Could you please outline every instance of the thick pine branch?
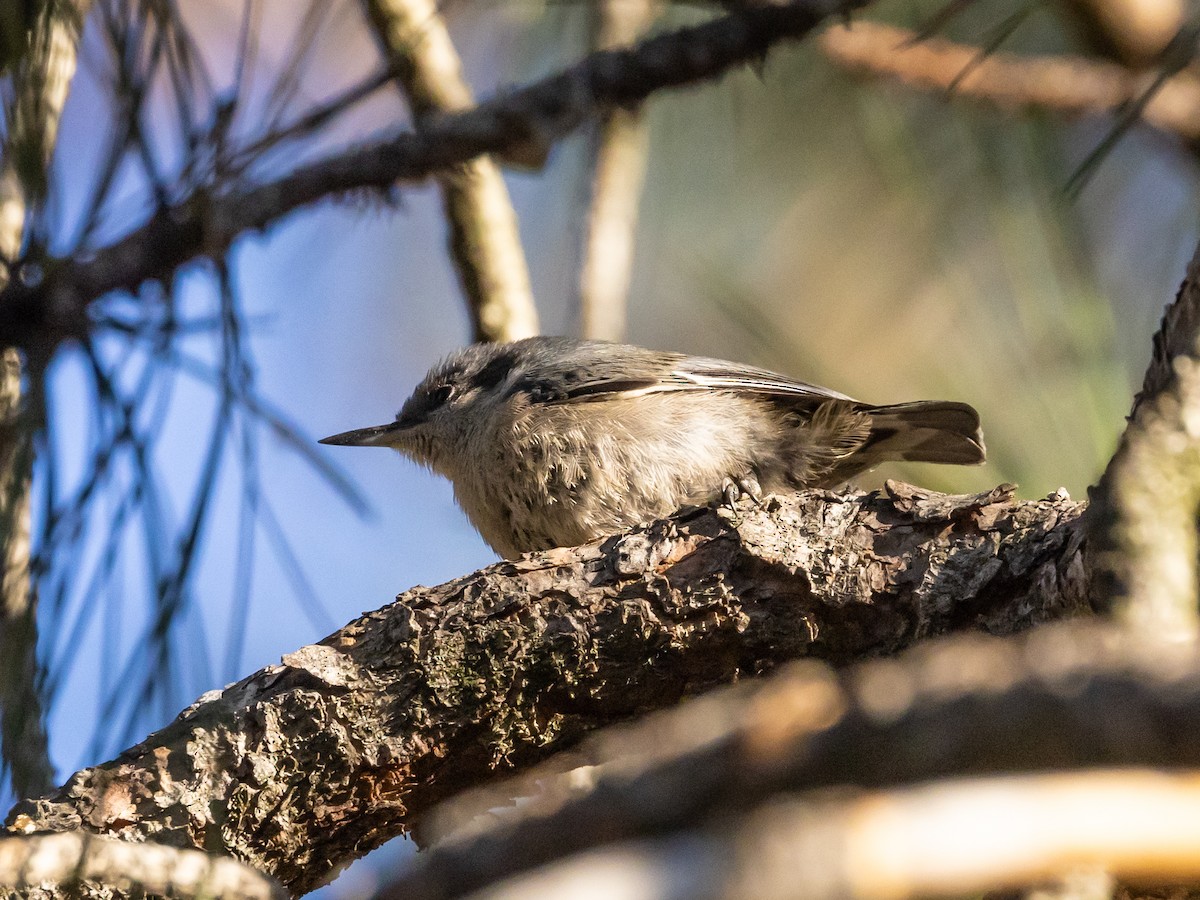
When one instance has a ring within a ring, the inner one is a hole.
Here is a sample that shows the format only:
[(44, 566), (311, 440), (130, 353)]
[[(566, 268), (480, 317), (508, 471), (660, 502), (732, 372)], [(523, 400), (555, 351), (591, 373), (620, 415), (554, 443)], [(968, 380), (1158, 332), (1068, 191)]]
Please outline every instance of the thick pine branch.
[(449, 795), (517, 771), (576, 743), (587, 733), (801, 656), (844, 662), (869, 654), (892, 652), (930, 634), (983, 627), (1002, 634), (1086, 609), (1078, 540), (1081, 505), (1059, 497), (1037, 502), (1014, 502), (1006, 488), (978, 496), (944, 497), (893, 484), (889, 495), (808, 493), (740, 511), (736, 521), (711, 510), (692, 512), (622, 537), (505, 562), (436, 588), (414, 588), (386, 607), (191, 707), (174, 723), (110, 762), (75, 774), (55, 796), (19, 805), (9, 820), (14, 831), (77, 829), (232, 853), (300, 893), (320, 883), (336, 865), (406, 831)]

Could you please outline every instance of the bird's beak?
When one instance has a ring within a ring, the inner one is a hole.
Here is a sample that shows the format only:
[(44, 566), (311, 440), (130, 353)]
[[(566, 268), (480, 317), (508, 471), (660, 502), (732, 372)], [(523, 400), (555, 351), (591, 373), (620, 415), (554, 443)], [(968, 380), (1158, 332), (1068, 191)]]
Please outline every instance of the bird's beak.
[(330, 445), (361, 446), (377, 446), (388, 447), (392, 446), (396, 435), (407, 427), (407, 423), (396, 421), (384, 425), (370, 427), (349, 431), (320, 439), (319, 443)]

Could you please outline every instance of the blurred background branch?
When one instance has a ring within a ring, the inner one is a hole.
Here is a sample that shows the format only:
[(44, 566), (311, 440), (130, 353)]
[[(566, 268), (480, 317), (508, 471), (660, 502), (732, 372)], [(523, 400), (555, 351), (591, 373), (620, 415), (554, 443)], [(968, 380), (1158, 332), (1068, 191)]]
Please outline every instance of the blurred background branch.
[(1119, 61), (1132, 68), (1152, 68), (1158, 57), (1184, 23), (1187, 15), (1187, 6), (1184, 0), (1067, 0), (1064, 7), (1078, 25), (1096, 53)]
[[(1155, 81), (1154, 72), (1132, 70), (1120, 64), (1081, 56), (1024, 56), (963, 45), (937, 37), (920, 38), (915, 31), (861, 20), (852, 25), (832, 28), (822, 34), (819, 45), (832, 60), (852, 72), (894, 79), (908, 87), (991, 103), (1006, 111), (1045, 110), (1069, 116), (1111, 114), (1141, 98)], [(1140, 118), (1149, 124), (1193, 142), (1200, 139), (1200, 77), (1189, 68), (1172, 77), (1156, 89), (1140, 110)]]
[[(1150, 766), (1195, 769), (1200, 745), (1181, 734), (1200, 695), (1200, 661), (1191, 646), (1163, 652), (1162, 643), (1106, 626), (1052, 625), (1016, 638), (955, 637), (922, 645), (892, 659), (867, 662), (837, 673), (813, 662), (795, 664), (766, 679), (726, 688), (634, 725), (595, 734), (576, 750), (504, 783), (462, 795), (434, 813), (433, 828), (445, 836), (416, 867), (387, 885), (380, 900), (450, 900), (556, 861), (588, 860), (584, 852), (611, 846), (619, 854), (641, 846), (652, 855), (641, 871), (652, 884), (663, 878), (681, 893), (651, 891), (650, 896), (895, 897), (954, 895), (993, 886), (1032, 886), (1076, 865), (1107, 866), (1126, 877), (1191, 880), (1196, 874), (1196, 835), (1190, 827), (1174, 829), (1177, 843), (1161, 842), (1159, 829), (1188, 816), (1196, 778), (1071, 772), (1078, 767)], [(857, 796), (860, 791), (957, 777), (1067, 770), (1045, 780), (944, 781), (904, 793)], [(974, 827), (961, 817), (971, 798), (978, 804)], [(1132, 825), (1134, 807), (1147, 823), (1144, 831)], [(689, 858), (699, 870), (674, 865)], [(511, 890), (531, 890), (536, 878)], [(1156, 822), (1151, 809), (1171, 815)]]
[[(684, 896), (700, 900), (891, 900), (1021, 889), (1043, 896), (1111, 897), (1116, 886), (1109, 872), (1138, 884), (1193, 881), (1200, 876), (1200, 841), (1194, 828), (1197, 782), (1195, 773), (1169, 774), (1151, 770), (1124, 769), (1053, 775), (941, 781), (888, 792), (839, 791), (840, 798), (781, 795), (745, 813), (719, 816), (711, 825), (627, 843), (608, 844), (469, 894), (490, 900), (558, 898), (579, 890), (579, 884), (604, 883), (612, 900), (666, 900)], [(451, 900), (461, 893), (416, 894), (383, 892), (377, 897)]]
[[(0, 780), (10, 772), (15, 790), (22, 795), (42, 793), (51, 787), (53, 774), (45, 730), (43, 703), (44, 676), (37, 662), (37, 594), (30, 578), (30, 494), (33, 460), (33, 433), (44, 419), (42, 380), (47, 359), (34, 357), (26, 389), (22, 390), (22, 362), (17, 349), (0, 340), (0, 559), (4, 563), (0, 584)], [(37, 213), (46, 200), (49, 167), (68, 90), (76, 69), (77, 43), (90, 0), (42, 0), (24, 5), (25, 21), (7, 23), (18, 28), (7, 34), (9, 78), (3, 98), (5, 131), (0, 167), (0, 290), (16, 279), (39, 282), (46, 235), (34, 233)]]
[[(497, 164), (486, 155), (466, 160), (437, 176), (450, 235), (449, 246), (470, 313), (476, 341), (511, 341), (538, 334), (538, 322), (515, 212)], [(442, 113), (462, 111), (474, 106), (473, 93), (462, 78), (461, 63), (434, 0), (363, 0), (377, 37), (396, 70), (418, 130)]]
[(62, 833), (0, 838), (0, 889), (10, 890), (23, 897), (54, 896), (56, 892), (81, 894), (85, 889), (150, 894), (178, 900), (285, 900), (289, 895), (265, 875), (234, 859), (147, 842), (133, 843), (76, 831)]
[[(588, 185), (579, 280), (580, 335), (585, 338), (619, 341), (625, 338), (629, 292), (649, 138), (647, 126), (639, 109), (614, 107), (589, 128), (585, 169)], [(598, 0), (590, 5), (590, 45), (595, 51), (630, 45), (653, 24), (660, 12), (658, 0)]]

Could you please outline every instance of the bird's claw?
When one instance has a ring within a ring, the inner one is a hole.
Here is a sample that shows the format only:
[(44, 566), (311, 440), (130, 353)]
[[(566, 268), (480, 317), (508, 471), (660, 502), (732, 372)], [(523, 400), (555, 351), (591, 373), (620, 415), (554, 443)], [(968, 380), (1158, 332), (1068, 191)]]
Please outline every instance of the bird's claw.
[(747, 474), (738, 478), (726, 477), (722, 484), (722, 496), (724, 505), (732, 509), (743, 496), (748, 496), (756, 506), (760, 506), (762, 501), (762, 491), (761, 486), (754, 474)]

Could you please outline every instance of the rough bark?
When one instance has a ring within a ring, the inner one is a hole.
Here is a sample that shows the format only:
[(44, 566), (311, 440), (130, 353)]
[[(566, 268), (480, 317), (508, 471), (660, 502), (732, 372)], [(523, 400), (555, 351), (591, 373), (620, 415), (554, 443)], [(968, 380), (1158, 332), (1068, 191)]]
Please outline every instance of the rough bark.
[(696, 510), (618, 538), (499, 564), (436, 588), (414, 588), (386, 607), (220, 692), (207, 695), (169, 726), (107, 764), (80, 771), (50, 798), (19, 804), (8, 820), (15, 831), (79, 829), (234, 854), (301, 894), (329, 876), (336, 866), (407, 830), (440, 800), (568, 748), (593, 729), (674, 704), (678, 699), (803, 656), (845, 663), (868, 654), (893, 652), (923, 637), (962, 628), (1006, 633), (1087, 610), (1078, 531), (1082, 505), (1059, 495), (1038, 502), (1014, 501), (1007, 486), (977, 496), (943, 497), (892, 483), (885, 494), (805, 493), (736, 511)]

